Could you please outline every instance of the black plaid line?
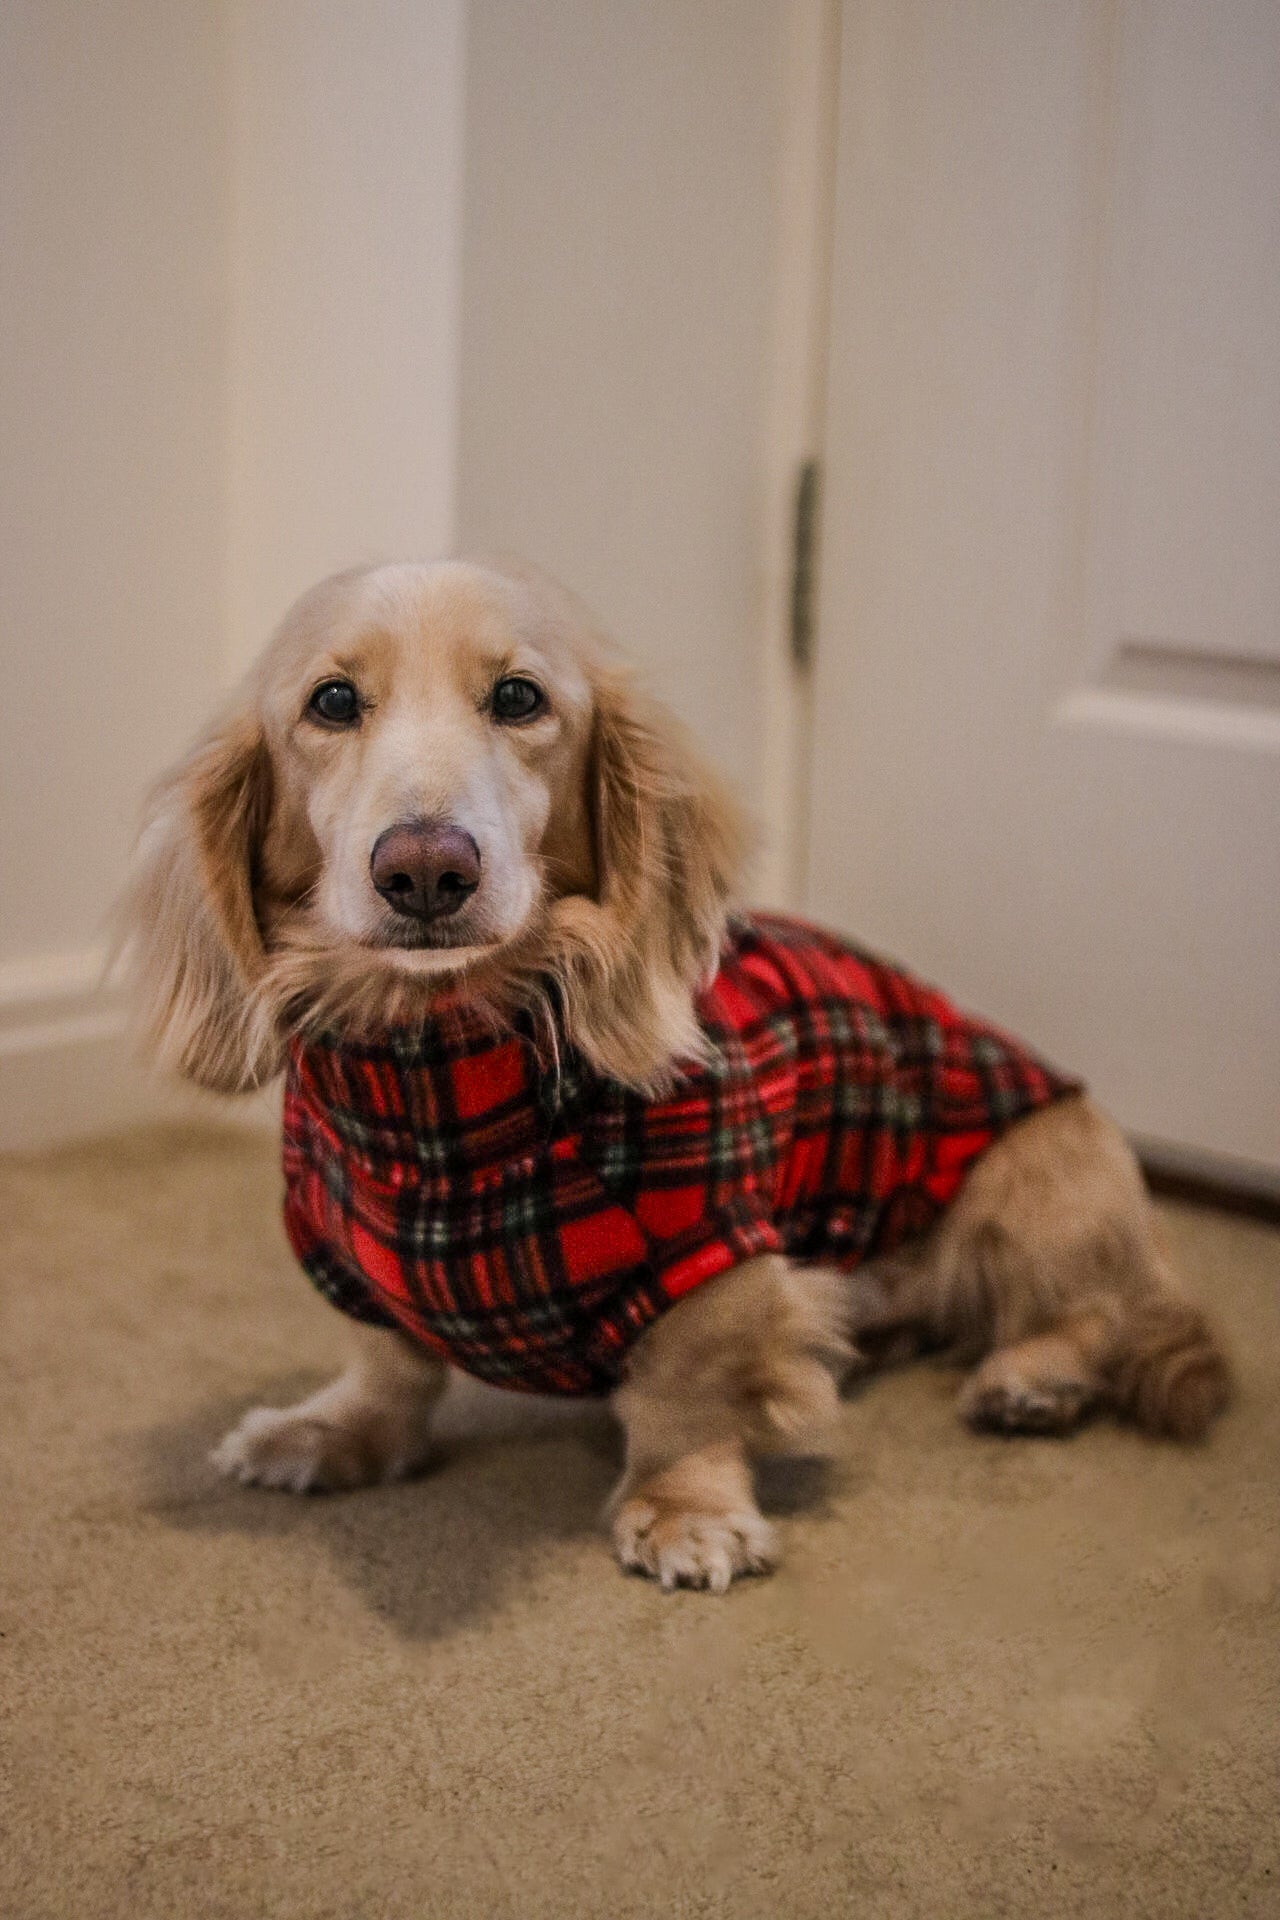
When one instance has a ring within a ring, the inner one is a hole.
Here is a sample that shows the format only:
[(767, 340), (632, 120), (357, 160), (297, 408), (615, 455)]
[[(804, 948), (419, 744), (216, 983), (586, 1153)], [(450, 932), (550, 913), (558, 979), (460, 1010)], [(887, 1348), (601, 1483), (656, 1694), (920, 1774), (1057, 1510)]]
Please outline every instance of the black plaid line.
[(347, 1316), (367, 1324), (394, 1327), (399, 1323), (374, 1297), (364, 1279), (319, 1249), (303, 1258), (301, 1263), (308, 1276), (323, 1296), (336, 1308)]

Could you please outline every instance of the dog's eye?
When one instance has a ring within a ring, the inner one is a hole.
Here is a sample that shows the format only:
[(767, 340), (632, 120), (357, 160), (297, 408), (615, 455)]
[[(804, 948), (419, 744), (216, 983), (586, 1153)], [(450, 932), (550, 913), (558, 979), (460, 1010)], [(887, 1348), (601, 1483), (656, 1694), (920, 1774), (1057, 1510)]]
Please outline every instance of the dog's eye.
[(491, 698), (491, 708), (494, 718), (501, 722), (510, 723), (529, 720), (542, 711), (546, 703), (541, 689), (532, 681), (521, 676), (508, 676), (499, 681), (494, 688)]
[(336, 679), (324, 682), (313, 691), (309, 703), (308, 711), (314, 716), (331, 725), (346, 726), (357, 720), (360, 714), (360, 700), (355, 687), (348, 681)]

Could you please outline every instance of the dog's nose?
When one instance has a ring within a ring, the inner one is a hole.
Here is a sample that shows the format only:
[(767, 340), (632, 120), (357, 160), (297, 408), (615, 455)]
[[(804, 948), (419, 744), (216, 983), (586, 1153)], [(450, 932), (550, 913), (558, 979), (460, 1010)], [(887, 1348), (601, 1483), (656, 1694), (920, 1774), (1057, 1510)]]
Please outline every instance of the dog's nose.
[(376, 840), (369, 863), (373, 885), (382, 898), (399, 914), (429, 922), (455, 914), (475, 891), (480, 881), (480, 852), (472, 835), (452, 823), (430, 819), (400, 822), (385, 830)]

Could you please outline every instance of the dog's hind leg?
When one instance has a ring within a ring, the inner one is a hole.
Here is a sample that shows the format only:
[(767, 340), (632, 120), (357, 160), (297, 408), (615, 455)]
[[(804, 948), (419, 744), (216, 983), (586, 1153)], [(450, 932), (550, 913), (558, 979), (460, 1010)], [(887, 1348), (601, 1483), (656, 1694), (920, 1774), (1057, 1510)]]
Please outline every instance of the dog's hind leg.
[(1106, 1360), (1110, 1350), (1110, 1331), (1102, 1315), (1087, 1315), (1064, 1321), (1050, 1331), (993, 1350), (967, 1378), (958, 1403), (963, 1418), (976, 1428), (1009, 1433), (1061, 1434), (1070, 1431), (1089, 1410), (1107, 1398)]
[(1229, 1397), (1228, 1365), (1202, 1313), (1180, 1294), (1159, 1240), (1157, 1226), (1135, 1157), (1117, 1128), (1085, 1099), (1074, 1096), (1017, 1123), (978, 1161), (958, 1197), (907, 1270), (894, 1307), (920, 1325), (927, 1341), (956, 1348), (979, 1364), (961, 1392), (960, 1411), (971, 1424), (1011, 1432), (1064, 1433), (1092, 1407), (1107, 1406), (1152, 1432), (1190, 1439), (1202, 1433)]

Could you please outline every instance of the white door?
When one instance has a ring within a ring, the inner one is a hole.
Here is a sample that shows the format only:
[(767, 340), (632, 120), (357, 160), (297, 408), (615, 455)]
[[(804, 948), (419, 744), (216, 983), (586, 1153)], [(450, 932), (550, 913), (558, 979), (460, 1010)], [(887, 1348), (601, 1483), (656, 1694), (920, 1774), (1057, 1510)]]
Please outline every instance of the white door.
[(1267, 1185), (1280, 1168), (1280, 4), (1263, 0), (845, 0), (843, 32), (810, 823), (811, 910), (896, 954), (1088, 1078), (1133, 1133)]

